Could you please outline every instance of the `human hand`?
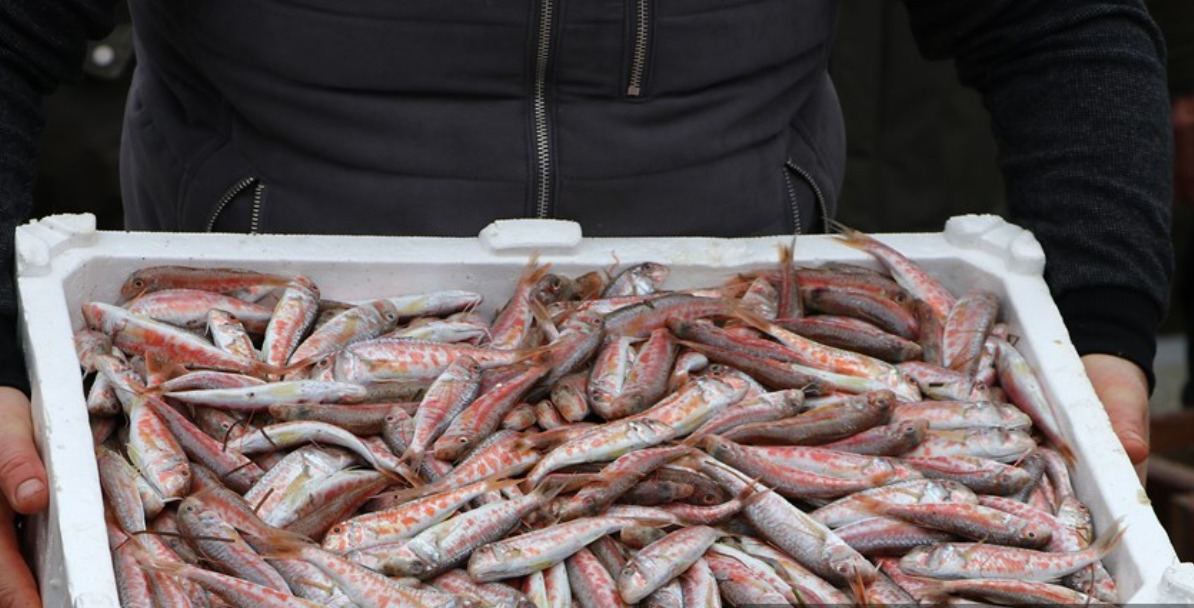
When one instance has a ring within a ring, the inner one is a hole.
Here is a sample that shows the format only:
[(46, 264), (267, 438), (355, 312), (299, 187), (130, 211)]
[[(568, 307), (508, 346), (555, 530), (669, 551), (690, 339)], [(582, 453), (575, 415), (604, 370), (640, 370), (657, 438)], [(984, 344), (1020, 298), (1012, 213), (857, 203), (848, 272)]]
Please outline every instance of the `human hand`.
[(1082, 362), (1095, 390), (1109, 417), (1114, 430), (1143, 484), (1144, 478), (1144, 464), (1149, 454), (1149, 402), (1147, 378), (1139, 367), (1126, 359), (1106, 354), (1090, 354), (1082, 357)]
[(44, 510), (49, 503), (45, 470), (34, 445), (29, 402), (23, 393), (10, 387), (0, 387), (0, 583), (0, 608), (40, 607), (37, 585), (19, 549), (14, 523), (14, 512), (28, 514)]
[(1188, 205), (1194, 205), (1194, 93), (1174, 98), (1172, 105), (1172, 113), (1174, 133), (1175, 149), (1174, 161), (1175, 165), (1175, 194), (1178, 200), (1182, 201)]

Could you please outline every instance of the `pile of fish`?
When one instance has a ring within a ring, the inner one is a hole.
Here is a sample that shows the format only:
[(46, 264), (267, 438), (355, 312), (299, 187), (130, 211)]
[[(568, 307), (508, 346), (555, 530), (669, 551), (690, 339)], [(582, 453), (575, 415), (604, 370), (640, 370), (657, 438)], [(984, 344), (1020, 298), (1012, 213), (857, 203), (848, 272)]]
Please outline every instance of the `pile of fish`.
[(861, 265), (798, 266), (784, 247), (777, 263), (702, 289), (668, 290), (669, 268), (655, 262), (567, 277), (532, 259), (508, 300), (491, 318), (480, 313), (481, 295), (464, 291), (389, 295), (352, 303), (326, 298), (312, 279), (238, 269), (161, 266), (138, 270), (122, 285), (122, 303), (86, 302), (76, 344), (86, 383), (114, 568), (123, 606), (423, 606), (532, 607), (976, 604), (1104, 604), (1118, 601), (1114, 583), (1100, 562), (1124, 533), (1118, 523), (1094, 538), (1090, 515), (1074, 494), (1068, 474), (1074, 459), (1040, 383), (1000, 318), (998, 296), (981, 288), (957, 295), (897, 251), (862, 233), (845, 231), (840, 239), (873, 255), (881, 272)]

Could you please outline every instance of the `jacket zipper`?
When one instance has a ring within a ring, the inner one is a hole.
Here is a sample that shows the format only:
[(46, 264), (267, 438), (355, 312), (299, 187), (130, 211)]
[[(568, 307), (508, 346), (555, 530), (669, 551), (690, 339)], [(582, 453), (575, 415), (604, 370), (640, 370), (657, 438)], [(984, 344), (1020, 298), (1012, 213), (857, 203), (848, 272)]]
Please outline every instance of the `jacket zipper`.
[(264, 196), (266, 188), (266, 184), (259, 181), (254, 189), (253, 197), (250, 215), (250, 223), (249, 232), (254, 234), (259, 232), (261, 212), (264, 200)]
[(794, 230), (794, 234), (800, 234), (802, 230), (801, 215), (799, 209), (798, 201), (795, 189), (791, 179), (791, 172), (785, 168), (783, 174), (788, 194), (791, 214), (793, 220)]
[(546, 93), (547, 70), (550, 57), (554, 12), (554, 0), (541, 0), (538, 36), (537, 41), (534, 85), (532, 102), (536, 174), (536, 218), (547, 218), (550, 210), (552, 178), (551, 171), (551, 134), (548, 116)]
[(254, 176), (248, 176), (239, 180), (230, 187), (218, 201), (206, 227), (207, 232), (214, 232), (215, 224), (225, 209), (233, 200), (251, 187), (256, 186), (254, 190), (250, 218), (250, 232), (255, 234), (259, 231), (261, 207), (263, 202), (266, 185)]
[[(810, 187), (813, 192), (822, 220), (823, 229), (827, 228), (829, 221), (828, 207), (823, 192), (813, 178), (810, 173), (795, 163), (792, 159), (788, 158), (785, 163), (786, 166), (800, 176)], [(793, 205), (795, 205), (795, 199), (793, 195)], [(799, 215), (797, 211), (797, 219)]]
[(646, 73), (649, 35), (650, 0), (633, 0), (635, 7), (631, 64), (626, 96), (635, 98), (643, 96)]

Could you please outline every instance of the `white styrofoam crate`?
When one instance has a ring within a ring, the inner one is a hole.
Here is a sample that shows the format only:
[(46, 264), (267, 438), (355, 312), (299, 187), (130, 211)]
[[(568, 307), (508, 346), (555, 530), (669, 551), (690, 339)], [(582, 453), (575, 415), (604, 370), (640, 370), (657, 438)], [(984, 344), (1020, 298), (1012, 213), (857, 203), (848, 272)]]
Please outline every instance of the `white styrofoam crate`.
[[(32, 382), (33, 416), (39, 447), (50, 473), (50, 511), (34, 519), (35, 562), (46, 606), (113, 607), (118, 605), (101, 508), (101, 497), (72, 332), (83, 325), (79, 305), (88, 300), (115, 301), (123, 280), (133, 269), (168, 264), (214, 267), (239, 267), (269, 272), (306, 274), (318, 284), (325, 297), (345, 300), (446, 288), (472, 289), (486, 296), (489, 310), (504, 303), (532, 252), (558, 272), (574, 275), (595, 269), (644, 261), (664, 262), (673, 269), (666, 288), (707, 286), (745, 270), (777, 263), (777, 245), (789, 243), (790, 237), (735, 239), (683, 238), (583, 238), (576, 223), (548, 220), (497, 221), (475, 238), (418, 238), (101, 232), (90, 215), (62, 215), (26, 224), (17, 230), (17, 258), (22, 337)], [(1106, 561), (1128, 603), (1194, 604), (1194, 564), (1180, 563), (1096, 397), (1042, 279), (1044, 254), (1031, 234), (994, 216), (962, 216), (951, 219), (942, 233), (876, 235), (938, 276), (956, 294), (978, 284), (997, 293), (1004, 303), (1003, 317), (1023, 339), (1017, 344), (1038, 370), (1050, 398), (1060, 406), (1059, 420), (1080, 456), (1073, 483), (1102, 531), (1121, 516), (1128, 529), (1123, 541)], [(794, 253), (798, 264), (840, 261), (877, 266), (870, 256), (825, 236), (800, 236)]]

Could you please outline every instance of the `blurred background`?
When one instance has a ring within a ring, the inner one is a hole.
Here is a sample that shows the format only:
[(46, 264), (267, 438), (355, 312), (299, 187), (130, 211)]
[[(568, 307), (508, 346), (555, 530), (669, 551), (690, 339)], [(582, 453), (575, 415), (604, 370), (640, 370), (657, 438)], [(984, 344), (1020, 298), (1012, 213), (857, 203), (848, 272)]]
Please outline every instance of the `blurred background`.
[[(937, 232), (949, 216), (967, 213), (1004, 213), (1003, 190), (987, 116), (977, 94), (959, 85), (951, 62), (927, 62), (919, 53), (912, 38), (903, 2), (842, 2), (839, 31), (829, 65), (845, 112), (848, 138), (848, 163), (838, 218), (847, 225), (871, 232)], [(90, 45), (81, 82), (61, 88), (47, 100), (34, 215), (87, 212), (95, 214), (101, 230), (122, 228), (118, 171), (120, 132), (125, 98), (135, 60), (127, 8), (119, 10), (119, 24), (108, 38)], [(1177, 273), (1168, 316), (1163, 326), (1156, 363), (1157, 385), (1152, 400), (1154, 457), (1150, 461), (1148, 492), (1183, 561), (1194, 561), (1194, 407), (1194, 392), (1182, 397), (1189, 377), (1187, 328), (1194, 320), (1194, 299), (1188, 296), (1194, 264), (1190, 240), (1194, 192), (1180, 193), (1174, 202), (1173, 239), (1177, 256)], [(1194, 0), (1149, 0), (1149, 6), (1170, 44), (1170, 80), (1175, 99), (1190, 103), (1188, 119), (1194, 123), (1194, 55)], [(1185, 141), (1187, 159), (1194, 160), (1194, 129), (1192, 125)]]

